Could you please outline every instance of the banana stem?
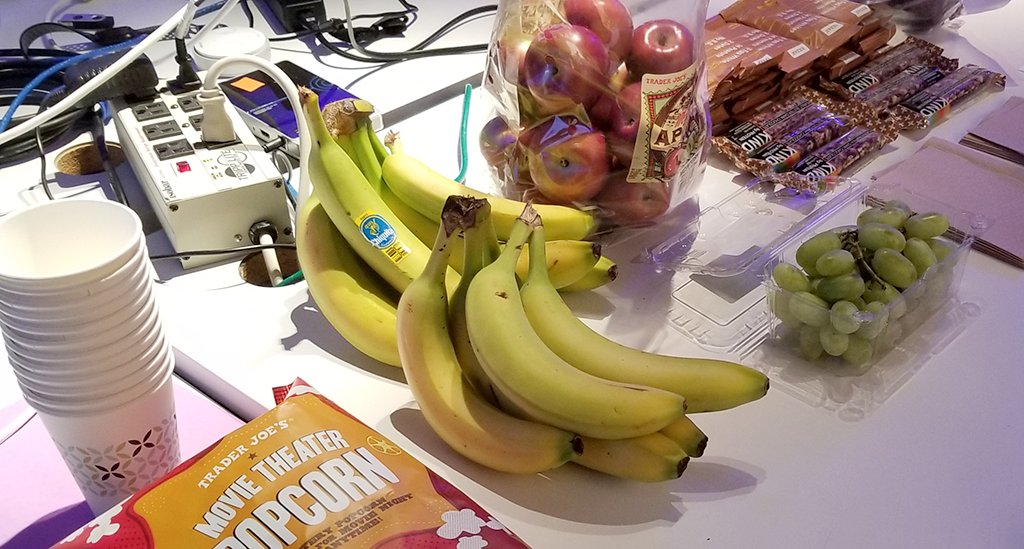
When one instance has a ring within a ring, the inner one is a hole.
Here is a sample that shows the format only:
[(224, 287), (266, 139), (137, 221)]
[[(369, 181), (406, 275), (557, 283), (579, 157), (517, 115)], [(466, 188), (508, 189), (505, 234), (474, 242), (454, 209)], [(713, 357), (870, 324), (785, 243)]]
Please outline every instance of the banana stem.
[(404, 154), (404, 149), (398, 132), (390, 131), (386, 134), (384, 143), (391, 152), (393, 154)]

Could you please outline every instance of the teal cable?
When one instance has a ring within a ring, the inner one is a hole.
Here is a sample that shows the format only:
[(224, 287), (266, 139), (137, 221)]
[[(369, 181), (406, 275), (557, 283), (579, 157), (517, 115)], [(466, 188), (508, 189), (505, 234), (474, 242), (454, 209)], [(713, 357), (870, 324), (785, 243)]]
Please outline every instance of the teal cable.
[(472, 92), (472, 86), (467, 84), (465, 88), (462, 115), (459, 138), (459, 154), (460, 172), (454, 179), (458, 182), (463, 184), (468, 170), (468, 155), (467, 138), (469, 114)]
[(282, 281), (275, 285), (275, 287), (280, 287), (289, 285), (303, 279), (303, 272), (300, 270), (283, 279)]

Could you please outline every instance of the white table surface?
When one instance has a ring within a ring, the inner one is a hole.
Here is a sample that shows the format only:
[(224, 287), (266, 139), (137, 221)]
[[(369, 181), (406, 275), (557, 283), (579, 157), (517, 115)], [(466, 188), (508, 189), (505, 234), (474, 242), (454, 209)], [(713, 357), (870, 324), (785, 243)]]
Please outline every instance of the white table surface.
[[(477, 500), (535, 548), (699, 547), (732, 549), (745, 548), (1012, 548), (1024, 546), (1024, 484), (1017, 466), (1024, 461), (1024, 407), (1018, 402), (1024, 383), (1020, 329), (1024, 298), (1024, 272), (974, 252), (969, 259), (959, 298), (978, 304), (979, 314), (885, 403), (861, 421), (846, 421), (776, 389), (754, 404), (694, 418), (711, 439), (707, 451), (676, 481), (650, 485), (617, 480), (570, 466), (538, 476), (508, 476), (477, 466), (449, 450), (426, 426), (398, 369), (375, 362), (351, 349), (318, 313), (303, 284), (270, 290), (241, 283), (234, 263), (183, 274), (171, 265), (161, 265), (160, 297), (175, 347), (195, 362), (178, 372), (236, 411), (250, 416), (273, 404), (271, 389), (300, 376), (359, 418), (397, 442)], [(945, 47), (947, 55), (1006, 73), (1008, 88), (973, 105), (927, 133), (955, 141), (1010, 95), (1024, 95), (1018, 84), (1024, 64), (1024, 2), (968, 2), (962, 28), (935, 30), (924, 37)], [(589, 296), (573, 296), (569, 303), (594, 327), (631, 344), (668, 354), (714, 356), (667, 326), (660, 312), (668, 298), (658, 276), (648, 266), (624, 264), (621, 279)], [(460, 101), (454, 100), (399, 124), (407, 150), (446, 174), (457, 171), (455, 152)], [(423, 75), (410, 65), (392, 67), (359, 83), (353, 90), (388, 111), (414, 86), (393, 89), (385, 73)], [(711, 163), (700, 191), (704, 205), (735, 189), (737, 174)], [(922, 141), (903, 137), (857, 175), (863, 179), (911, 155)], [(439, 63), (446, 85), (482, 69), (482, 56), (464, 56)], [(422, 8), (440, 21), (476, 3), (464, 0)], [(154, 252), (166, 246), (166, 239), (158, 232), (149, 237)], [(489, 32), (489, 19), (478, 31), (464, 41), (484, 40)], [(709, 13), (715, 13), (729, 2), (714, 0)], [(274, 49), (274, 60), (293, 54)], [(10, 33), (5, 11), (0, 30)]]

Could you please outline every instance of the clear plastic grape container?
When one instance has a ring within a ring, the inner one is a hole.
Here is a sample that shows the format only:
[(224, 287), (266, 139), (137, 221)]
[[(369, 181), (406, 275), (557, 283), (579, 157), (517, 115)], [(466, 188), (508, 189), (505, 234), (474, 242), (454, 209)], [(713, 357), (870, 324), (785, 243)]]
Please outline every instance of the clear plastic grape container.
[(877, 185), (859, 189), (859, 199), (825, 217), (810, 220), (800, 234), (772, 253), (773, 259), (763, 266), (762, 280), (768, 312), (767, 338), (746, 358), (771, 376), (774, 384), (810, 403), (833, 410), (848, 420), (858, 420), (875, 409), (909, 379), (928, 359), (951, 341), (978, 312), (978, 305), (957, 298), (966, 260), (974, 241), (988, 227), (988, 219), (892, 185)]

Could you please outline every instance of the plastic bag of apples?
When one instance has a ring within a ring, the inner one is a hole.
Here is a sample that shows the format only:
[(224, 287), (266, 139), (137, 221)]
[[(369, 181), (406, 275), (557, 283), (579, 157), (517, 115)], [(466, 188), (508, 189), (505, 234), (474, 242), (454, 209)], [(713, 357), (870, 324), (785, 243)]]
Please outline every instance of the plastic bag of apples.
[(493, 117), (480, 130), (480, 147), (498, 187), (507, 197), (568, 205), (595, 211), (603, 230), (654, 226), (678, 205), (695, 195), (706, 164), (710, 138), (703, 36), (708, 0), (666, 0), (656, 3), (646, 0), (501, 0), (488, 52), (484, 87), (493, 100)]

